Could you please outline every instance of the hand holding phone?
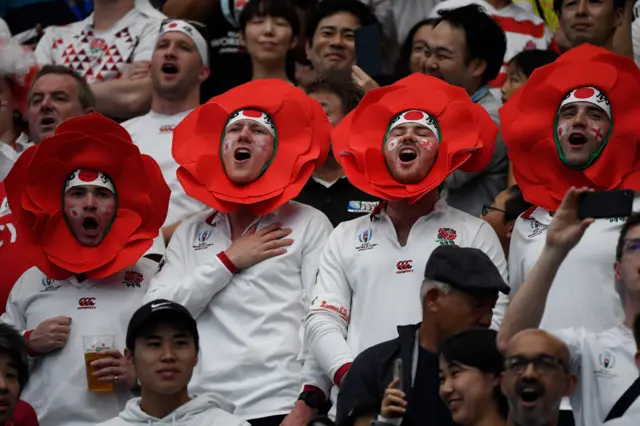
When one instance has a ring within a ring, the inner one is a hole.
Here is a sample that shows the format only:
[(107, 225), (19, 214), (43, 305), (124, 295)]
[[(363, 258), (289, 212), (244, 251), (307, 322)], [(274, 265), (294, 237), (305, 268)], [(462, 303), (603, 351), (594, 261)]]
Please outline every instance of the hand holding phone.
[(403, 377), (402, 363), (402, 359), (396, 359), (393, 364), (393, 379), (385, 391), (381, 407), (380, 415), (384, 418), (391, 419), (401, 417), (405, 414), (407, 403), (405, 399), (405, 394), (402, 389), (402, 375)]

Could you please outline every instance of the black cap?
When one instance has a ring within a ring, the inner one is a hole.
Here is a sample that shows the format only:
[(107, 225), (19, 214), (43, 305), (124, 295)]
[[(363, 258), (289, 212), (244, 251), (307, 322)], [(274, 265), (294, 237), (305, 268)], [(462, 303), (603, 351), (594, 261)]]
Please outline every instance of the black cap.
[(488, 256), (480, 250), (475, 248), (462, 247), (455, 245), (441, 245), (434, 250), (428, 260), (425, 270), (425, 278), (448, 284), (458, 290), (470, 293), (484, 293), (494, 291), (499, 291), (505, 294), (509, 294), (510, 288), (505, 282), (497, 268)]
[(163, 299), (159, 299), (148, 303), (139, 308), (133, 315), (128, 326), (126, 338), (126, 345), (128, 349), (133, 350), (135, 341), (142, 327), (151, 320), (154, 319), (158, 322), (166, 323), (167, 322), (177, 322), (185, 324), (193, 337), (197, 348), (200, 341), (196, 321), (190, 313), (184, 306), (174, 302)]

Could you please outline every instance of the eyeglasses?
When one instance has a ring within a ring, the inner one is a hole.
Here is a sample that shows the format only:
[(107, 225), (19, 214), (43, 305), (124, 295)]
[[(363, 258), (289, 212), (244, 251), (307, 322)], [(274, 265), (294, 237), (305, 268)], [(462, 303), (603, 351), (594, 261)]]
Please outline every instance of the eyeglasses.
[(560, 368), (561, 368), (568, 373), (568, 368), (562, 360), (556, 357), (549, 355), (541, 355), (531, 358), (520, 356), (515, 356), (505, 359), (505, 369), (510, 372), (517, 374), (521, 374), (525, 372), (529, 365), (534, 364), (534, 369), (538, 374), (545, 375), (554, 373)]
[(506, 214), (506, 211), (503, 210), (495, 207), (484, 205), (482, 211), (482, 216), (486, 216), (489, 212), (490, 211), (497, 211)]
[(635, 252), (640, 251), (640, 239), (625, 239), (623, 245), (623, 251), (626, 252)]

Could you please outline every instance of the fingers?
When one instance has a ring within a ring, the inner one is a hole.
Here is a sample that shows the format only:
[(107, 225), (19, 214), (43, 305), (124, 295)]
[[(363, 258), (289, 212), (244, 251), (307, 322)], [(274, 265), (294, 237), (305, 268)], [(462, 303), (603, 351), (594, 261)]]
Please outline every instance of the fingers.
[(63, 316), (59, 316), (57, 317), (51, 318), (50, 322), (57, 324), (70, 326), (72, 318), (71, 317)]
[(118, 359), (123, 358), (123, 355), (116, 349), (107, 349), (109, 350), (104, 350), (100, 352), (101, 354), (112, 358), (113, 359)]
[[(266, 226), (255, 233), (258, 234), (256, 235), (262, 236), (279, 229), (282, 227), (281, 223), (273, 223), (273, 224)], [(251, 228), (254, 228), (254, 233), (257, 226), (258, 225), (255, 225)]]
[(395, 389), (399, 383), (399, 378), (397, 377), (392, 380), (392, 382), (388, 385), (387, 389)]
[(268, 233), (268, 234), (264, 235), (262, 239), (265, 242), (282, 239), (283, 238), (291, 234), (293, 229), (289, 228), (280, 228), (282, 229), (277, 229)]
[(588, 192), (592, 192), (594, 190), (584, 187), (578, 189), (574, 187), (570, 187), (562, 201), (557, 211), (567, 212), (574, 211), (577, 213), (580, 195)]
[[(104, 370), (111, 370), (115, 369), (120, 365), (112, 358), (103, 358), (105, 359), (100, 359), (92, 362), (90, 365), (96, 369), (97, 369), (96, 373), (101, 372)], [(100, 374), (98, 375), (101, 376), (108, 373)]]

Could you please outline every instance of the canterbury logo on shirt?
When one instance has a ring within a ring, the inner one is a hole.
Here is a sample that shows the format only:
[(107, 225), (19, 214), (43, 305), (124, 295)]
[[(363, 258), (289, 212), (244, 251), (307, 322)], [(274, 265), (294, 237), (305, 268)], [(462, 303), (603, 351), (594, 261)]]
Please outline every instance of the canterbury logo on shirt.
[(93, 310), (96, 309), (96, 298), (94, 297), (83, 297), (85, 298), (80, 298), (78, 302), (78, 310), (84, 310), (89, 309)]
[(400, 274), (413, 272), (413, 264), (412, 266), (413, 261), (411, 260), (405, 260), (403, 261), (398, 261), (396, 265), (397, 269), (396, 274)]

